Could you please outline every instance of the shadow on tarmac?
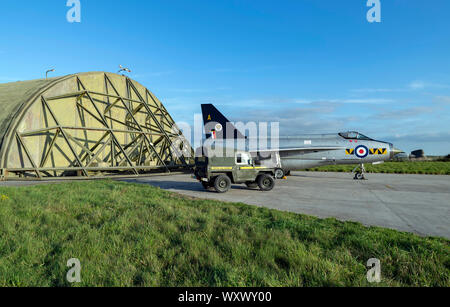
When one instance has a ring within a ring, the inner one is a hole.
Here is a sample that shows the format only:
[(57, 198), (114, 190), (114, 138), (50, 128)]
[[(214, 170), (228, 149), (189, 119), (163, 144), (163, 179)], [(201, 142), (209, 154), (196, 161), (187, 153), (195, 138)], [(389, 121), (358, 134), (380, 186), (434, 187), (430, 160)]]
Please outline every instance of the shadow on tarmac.
[[(189, 191), (205, 193), (216, 193), (213, 188), (206, 190), (203, 187), (199, 182), (192, 182), (170, 181), (158, 181), (146, 180), (131, 179), (127, 180), (121, 180), (125, 182), (132, 183), (145, 184), (161, 188), (162, 189), (168, 190), (172, 189), (177, 190)], [(258, 189), (250, 189), (243, 185), (232, 185), (231, 190), (245, 190), (254, 191)]]

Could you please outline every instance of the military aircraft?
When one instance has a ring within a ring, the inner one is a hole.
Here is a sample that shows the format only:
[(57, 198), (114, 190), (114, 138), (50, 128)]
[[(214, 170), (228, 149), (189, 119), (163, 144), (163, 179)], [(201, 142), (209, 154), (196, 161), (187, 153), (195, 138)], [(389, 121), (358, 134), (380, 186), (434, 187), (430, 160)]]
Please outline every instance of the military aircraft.
[[(363, 180), (365, 171), (364, 164), (370, 163), (377, 164), (392, 160), (395, 156), (403, 151), (396, 149), (392, 143), (376, 140), (368, 137), (358, 132), (347, 132), (330, 134), (310, 135), (304, 135), (293, 137), (281, 137), (277, 140), (278, 148), (250, 150), (253, 156), (267, 158), (268, 154), (275, 153), (280, 161), (280, 168), (277, 173), (276, 177), (281, 178), (288, 174), (292, 171), (328, 165), (350, 164), (351, 165), (358, 164), (358, 167), (354, 169), (355, 179)], [(244, 139), (248, 144), (249, 138), (245, 136), (219, 111), (211, 104), (202, 104), (202, 109), (206, 138), (219, 140), (234, 139)]]

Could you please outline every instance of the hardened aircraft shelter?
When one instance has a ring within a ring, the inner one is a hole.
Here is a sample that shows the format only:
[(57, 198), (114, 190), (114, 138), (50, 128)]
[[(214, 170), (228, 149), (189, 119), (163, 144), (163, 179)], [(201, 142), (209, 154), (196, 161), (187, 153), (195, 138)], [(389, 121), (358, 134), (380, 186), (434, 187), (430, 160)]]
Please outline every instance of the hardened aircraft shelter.
[(128, 176), (139, 176), (154, 172), (169, 172), (188, 168), (192, 165), (193, 150), (162, 103), (146, 88), (130, 78), (116, 74), (100, 72), (89, 72), (76, 74), (55, 78), (0, 84), (0, 179), (32, 179), (93, 178), (123, 175)]

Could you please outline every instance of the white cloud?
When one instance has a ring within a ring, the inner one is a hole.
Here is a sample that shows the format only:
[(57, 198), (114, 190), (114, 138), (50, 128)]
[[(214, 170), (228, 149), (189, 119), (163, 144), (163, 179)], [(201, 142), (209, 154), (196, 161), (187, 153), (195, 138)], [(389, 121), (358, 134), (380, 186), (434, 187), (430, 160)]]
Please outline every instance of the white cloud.
[(392, 99), (369, 98), (368, 98), (357, 98), (353, 99), (317, 99), (313, 100), (303, 99), (291, 99), (287, 101), (290, 102), (300, 104), (321, 103), (325, 103), (346, 104), (384, 104), (396, 102), (396, 100)]
[(269, 98), (265, 99), (250, 99), (238, 102), (234, 102), (233, 104), (240, 105), (241, 102), (247, 105), (258, 105), (270, 103), (301, 104), (303, 105), (308, 104), (326, 103), (333, 104), (386, 104), (396, 102), (396, 100), (392, 99), (370, 98), (343, 99), (312, 99), (290, 98), (274, 98), (272, 99)]
[(435, 100), (439, 103), (441, 103), (450, 104), (450, 96), (438, 96), (434, 98), (436, 99)]
[(395, 102), (395, 100), (391, 99), (372, 99), (368, 98), (370, 99), (341, 99), (327, 100), (330, 102), (348, 104), (382, 104)]
[(411, 82), (408, 86), (410, 88), (414, 90), (424, 89), (426, 86), (426, 84), (424, 82), (420, 81), (415, 81)]
[(204, 93), (218, 91), (227, 91), (233, 89), (230, 87), (224, 86), (220, 86), (220, 87), (205, 89), (207, 88), (172, 88), (167, 90), (168, 92), (183, 93)]
[(427, 82), (419, 80), (416, 80), (411, 82), (405, 87), (403, 88), (370, 88), (354, 89), (350, 90), (350, 92), (357, 93), (387, 93), (404, 92), (422, 90), (428, 88), (450, 88), (450, 86), (449, 85)]
[(408, 86), (411, 90), (422, 90), (426, 88), (439, 88), (441, 89), (446, 88), (450, 88), (450, 86), (449, 85), (434, 83), (426, 82), (418, 80), (410, 83)]
[(390, 137), (390, 139), (408, 141), (412, 141), (424, 143), (425, 142), (441, 142), (450, 143), (450, 133), (446, 132), (432, 132), (428, 133), (414, 134), (403, 133), (399, 133)]
[(420, 107), (415, 107), (404, 109), (399, 110), (395, 110), (383, 112), (374, 116), (377, 119), (388, 120), (407, 119), (412, 118), (416, 118), (421, 115), (431, 113), (437, 110), (436, 109), (435, 107), (428, 107), (422, 106)]
[(363, 89), (356, 89), (350, 90), (351, 92), (358, 93), (385, 93), (400, 92), (404, 92), (408, 90), (406, 89), (398, 89), (380, 88), (367, 88)]

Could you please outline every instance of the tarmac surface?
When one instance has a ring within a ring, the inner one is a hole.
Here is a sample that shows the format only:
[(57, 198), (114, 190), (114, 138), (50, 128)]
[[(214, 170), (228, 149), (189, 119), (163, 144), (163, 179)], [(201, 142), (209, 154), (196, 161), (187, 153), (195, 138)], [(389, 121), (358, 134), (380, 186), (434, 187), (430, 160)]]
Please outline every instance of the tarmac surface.
[(188, 175), (179, 175), (129, 179), (124, 181), (151, 185), (174, 192), (193, 197), (233, 202), (238, 202), (280, 210), (311, 215), (322, 218), (333, 217), (343, 221), (355, 221), (370, 226), (379, 226), (414, 233), (423, 236), (438, 236), (450, 239), (450, 176), (405, 175), (387, 174), (366, 174), (366, 181), (354, 181), (350, 173), (332, 173), (295, 172), (286, 180), (277, 180), (275, 189), (270, 192), (262, 192), (258, 190), (250, 190), (244, 185), (234, 185), (228, 193), (224, 194), (204, 190), (200, 183)]

